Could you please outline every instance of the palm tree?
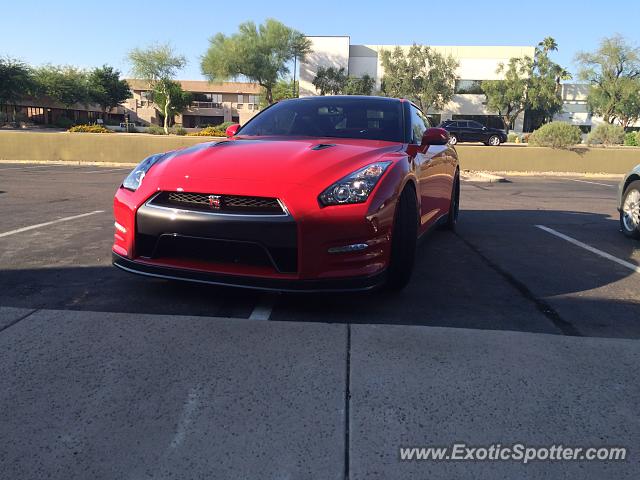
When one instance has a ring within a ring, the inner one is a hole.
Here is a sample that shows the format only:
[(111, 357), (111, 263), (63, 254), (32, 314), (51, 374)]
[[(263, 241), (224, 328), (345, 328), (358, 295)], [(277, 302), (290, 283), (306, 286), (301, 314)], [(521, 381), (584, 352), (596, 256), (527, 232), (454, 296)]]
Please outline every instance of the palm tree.
[(549, 37), (544, 38), (541, 42), (539, 42), (538, 46), (539, 48), (540, 46), (544, 53), (547, 53), (551, 51), (557, 51), (558, 49), (558, 45), (554, 38), (549, 36)]

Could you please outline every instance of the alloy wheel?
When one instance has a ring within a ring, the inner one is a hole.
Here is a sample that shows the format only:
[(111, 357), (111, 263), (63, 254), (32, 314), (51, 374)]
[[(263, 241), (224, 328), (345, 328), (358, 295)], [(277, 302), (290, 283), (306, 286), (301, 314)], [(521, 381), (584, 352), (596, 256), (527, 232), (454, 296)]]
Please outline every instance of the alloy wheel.
[(632, 232), (638, 229), (640, 225), (640, 191), (634, 189), (628, 192), (625, 198), (622, 210), (623, 218), (622, 218), (624, 227), (628, 232)]

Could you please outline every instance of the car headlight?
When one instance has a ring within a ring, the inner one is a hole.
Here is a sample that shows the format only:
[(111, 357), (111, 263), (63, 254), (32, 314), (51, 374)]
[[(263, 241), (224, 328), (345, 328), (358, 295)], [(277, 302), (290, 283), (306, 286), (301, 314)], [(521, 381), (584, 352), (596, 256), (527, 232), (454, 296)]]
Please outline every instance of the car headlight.
[(132, 171), (125, 179), (122, 184), (123, 187), (132, 191), (136, 191), (140, 186), (144, 177), (151, 167), (163, 159), (166, 154), (156, 154), (148, 157), (132, 170)]
[(322, 192), (319, 197), (320, 203), (324, 206), (346, 204), (362, 203), (366, 201), (377, 183), (388, 167), (393, 162), (389, 161), (384, 161), (371, 164), (354, 172), (335, 183)]

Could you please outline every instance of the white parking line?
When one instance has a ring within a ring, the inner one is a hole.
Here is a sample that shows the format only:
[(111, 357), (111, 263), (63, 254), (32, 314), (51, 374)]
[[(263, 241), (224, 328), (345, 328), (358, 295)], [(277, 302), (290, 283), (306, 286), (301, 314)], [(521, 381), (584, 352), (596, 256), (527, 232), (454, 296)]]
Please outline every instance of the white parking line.
[(53, 166), (59, 166), (57, 165), (41, 165), (37, 166), (26, 166), (12, 167), (0, 168), (0, 171), (11, 170), (33, 169), (38, 168), (47, 168)]
[(272, 311), (275, 305), (277, 297), (277, 294), (270, 293), (263, 295), (255, 306), (252, 312), (249, 317), (250, 320), (269, 320)]
[(0, 234), (0, 238), (27, 231), (47, 226), (54, 224), (73, 220), (93, 215), (100, 213), (104, 213), (104, 209), (90, 212), (73, 216), (67, 217), (62, 218), (51, 221), (24, 227), (6, 232)]
[(576, 179), (565, 179), (567, 180), (577, 182), (590, 184), (603, 186), (610, 187), (616, 187), (616, 185), (607, 184), (596, 182), (589, 181)]
[(640, 273), (640, 266), (634, 264), (616, 257), (596, 248), (575, 239), (550, 228), (543, 225), (535, 225), (536, 227), (545, 231), (570, 243), (606, 259), (610, 260), (618, 264), (636, 272), (636, 273)]

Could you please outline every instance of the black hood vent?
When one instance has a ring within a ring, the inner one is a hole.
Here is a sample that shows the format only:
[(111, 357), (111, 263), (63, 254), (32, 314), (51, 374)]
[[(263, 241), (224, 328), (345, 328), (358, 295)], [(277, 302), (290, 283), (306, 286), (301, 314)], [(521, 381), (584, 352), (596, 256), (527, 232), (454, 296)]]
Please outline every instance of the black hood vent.
[(337, 146), (334, 144), (325, 144), (321, 143), (311, 147), (311, 150), (316, 150), (314, 151), (322, 150)]

